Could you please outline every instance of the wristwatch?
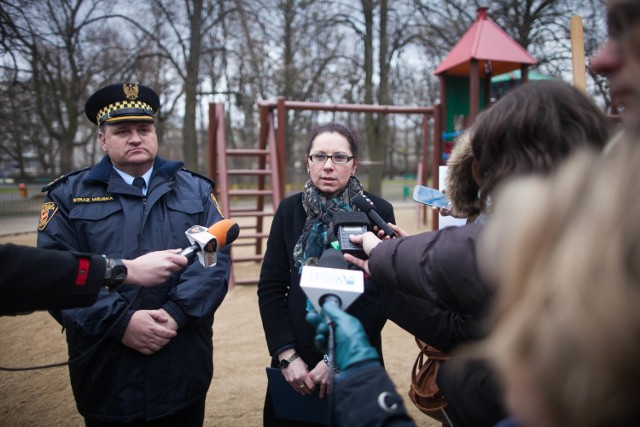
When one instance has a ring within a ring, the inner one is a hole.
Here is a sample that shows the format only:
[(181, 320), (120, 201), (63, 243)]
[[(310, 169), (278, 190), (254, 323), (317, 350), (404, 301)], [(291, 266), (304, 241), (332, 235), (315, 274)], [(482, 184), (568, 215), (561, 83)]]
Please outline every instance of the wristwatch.
[(294, 353), (289, 357), (285, 359), (282, 359), (279, 363), (279, 367), (280, 369), (284, 369), (288, 367), (291, 362), (299, 357), (298, 353)]
[(104, 256), (106, 261), (105, 276), (104, 287), (111, 291), (114, 291), (116, 287), (122, 284), (126, 278), (128, 271), (126, 266), (121, 259), (111, 259)]

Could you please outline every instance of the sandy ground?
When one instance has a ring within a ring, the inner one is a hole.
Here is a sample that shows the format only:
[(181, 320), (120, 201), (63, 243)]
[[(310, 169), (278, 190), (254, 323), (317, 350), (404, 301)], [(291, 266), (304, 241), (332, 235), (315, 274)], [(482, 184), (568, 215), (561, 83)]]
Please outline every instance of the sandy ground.
[[(216, 315), (214, 326), (214, 378), (207, 397), (205, 426), (262, 426), (262, 408), (266, 384), (265, 367), (270, 364), (259, 315), (256, 288), (252, 285), (243, 285), (232, 288)], [(82, 426), (83, 422), (76, 410), (66, 367), (26, 372), (0, 372), (0, 426)], [(30, 315), (0, 318), (0, 367), (11, 367), (41, 365), (62, 362), (66, 357), (66, 343), (60, 327), (47, 313), (34, 313)], [(410, 371), (418, 351), (413, 338), (389, 321), (383, 331), (383, 349), (388, 370), (418, 426), (436, 426), (441, 425), (418, 411), (406, 396), (410, 379)], [(416, 207), (396, 207), (397, 223), (410, 233), (428, 230), (418, 219)], [(35, 232), (0, 238), (0, 243), (8, 242), (35, 245)], [(236, 278), (246, 274), (253, 275), (258, 266), (239, 265), (235, 269)]]

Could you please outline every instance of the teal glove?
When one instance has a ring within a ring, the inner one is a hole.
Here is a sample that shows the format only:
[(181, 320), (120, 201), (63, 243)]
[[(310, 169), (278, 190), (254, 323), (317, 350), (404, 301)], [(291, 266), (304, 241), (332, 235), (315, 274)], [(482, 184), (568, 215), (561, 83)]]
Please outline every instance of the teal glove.
[[(361, 362), (372, 360), (378, 360), (379, 356), (375, 348), (371, 346), (359, 320), (343, 311), (335, 303), (329, 302), (323, 305), (322, 309), (322, 313), (330, 318), (335, 325), (335, 363), (338, 369), (343, 370)], [(307, 314), (306, 320), (316, 327), (315, 343), (317, 348), (326, 353), (329, 330), (325, 317), (321, 314), (314, 312)]]

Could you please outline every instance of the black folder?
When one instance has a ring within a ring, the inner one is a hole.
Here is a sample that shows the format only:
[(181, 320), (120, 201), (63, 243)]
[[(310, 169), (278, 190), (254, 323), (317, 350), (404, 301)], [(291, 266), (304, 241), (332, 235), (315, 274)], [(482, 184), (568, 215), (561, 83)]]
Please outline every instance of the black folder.
[[(327, 395), (323, 398), (319, 398), (319, 388), (318, 386), (312, 395), (302, 395), (295, 391), (286, 380), (278, 368), (273, 368), (267, 367), (266, 370), (268, 381), (268, 385), (276, 417), (278, 418), (296, 421), (323, 424), (327, 424), (330, 397)], [(332, 421), (333, 425), (337, 425), (337, 420), (334, 414)]]

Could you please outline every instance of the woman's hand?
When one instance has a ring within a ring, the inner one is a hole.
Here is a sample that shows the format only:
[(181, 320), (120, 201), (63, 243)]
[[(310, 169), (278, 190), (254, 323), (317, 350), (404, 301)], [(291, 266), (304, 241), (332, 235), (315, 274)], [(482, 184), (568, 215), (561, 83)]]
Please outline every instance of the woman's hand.
[[(365, 253), (368, 257), (371, 252), (381, 241), (373, 232), (368, 232), (360, 235), (350, 235), (349, 237), (350, 241), (357, 244), (362, 246)], [(368, 274), (370, 274), (369, 265), (369, 261), (361, 259), (349, 254), (344, 254), (344, 259), (360, 268)]]
[[(391, 229), (396, 233), (397, 237), (405, 237), (409, 236), (409, 234), (398, 226), (394, 224), (390, 223), (388, 223)], [(388, 236), (385, 237), (389, 238)]]
[[(295, 391), (303, 395), (307, 395), (312, 393), (315, 386), (314, 381), (309, 377), (308, 366), (300, 356), (289, 363), (287, 367), (281, 370), (281, 372), (285, 378), (285, 379)], [(278, 355), (278, 360), (286, 359), (295, 353), (295, 349), (289, 349), (282, 352)]]
[(367, 256), (369, 256), (371, 252), (381, 241), (373, 232), (368, 232), (358, 235), (350, 235), (349, 238), (352, 243), (355, 243), (363, 247), (363, 249)]
[(316, 384), (320, 386), (319, 395), (322, 399), (327, 393), (327, 389), (329, 380), (330, 370), (329, 366), (322, 359), (314, 368), (313, 370), (309, 372), (309, 376), (314, 383), (314, 389)]

